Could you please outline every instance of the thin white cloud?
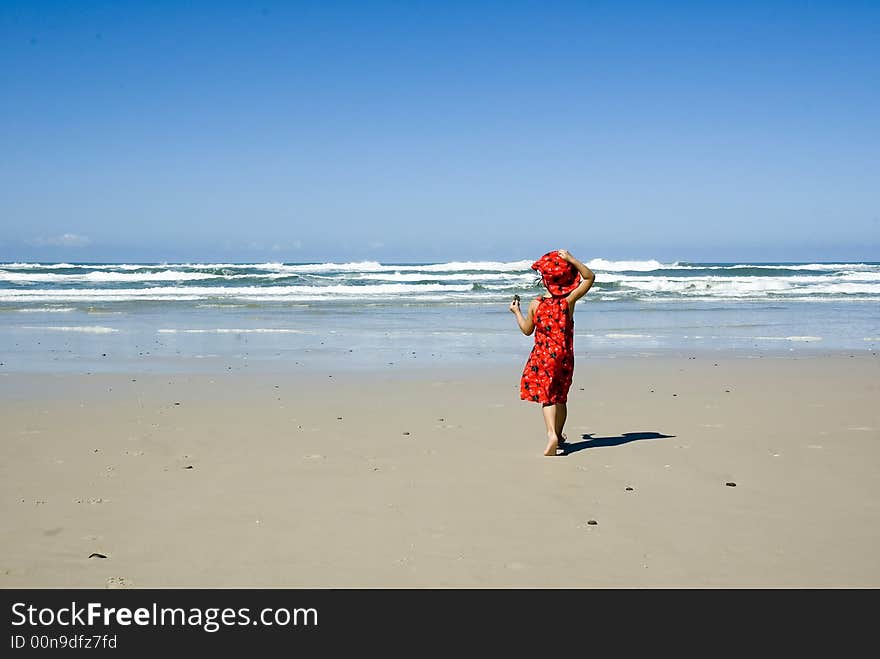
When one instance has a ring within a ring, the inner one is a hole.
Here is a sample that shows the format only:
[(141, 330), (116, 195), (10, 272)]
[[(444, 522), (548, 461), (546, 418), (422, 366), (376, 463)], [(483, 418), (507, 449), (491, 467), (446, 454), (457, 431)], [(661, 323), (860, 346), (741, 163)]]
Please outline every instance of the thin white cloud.
[(40, 246), (80, 247), (88, 244), (92, 241), (87, 237), (71, 233), (65, 233), (58, 236), (54, 236), (46, 238), (41, 236), (30, 241), (31, 245)]
[(383, 247), (384, 247), (384, 243), (380, 241), (376, 240), (373, 240), (368, 243), (368, 247), (371, 249), (377, 249)]

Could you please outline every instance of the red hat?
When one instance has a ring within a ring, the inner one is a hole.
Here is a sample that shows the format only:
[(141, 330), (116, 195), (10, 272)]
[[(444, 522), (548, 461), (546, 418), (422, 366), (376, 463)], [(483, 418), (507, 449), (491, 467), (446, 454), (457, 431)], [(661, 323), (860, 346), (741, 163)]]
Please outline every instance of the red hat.
[(552, 296), (560, 296), (567, 295), (579, 285), (581, 278), (574, 266), (562, 258), (557, 251), (550, 251), (532, 264), (531, 268), (541, 274), (545, 286)]

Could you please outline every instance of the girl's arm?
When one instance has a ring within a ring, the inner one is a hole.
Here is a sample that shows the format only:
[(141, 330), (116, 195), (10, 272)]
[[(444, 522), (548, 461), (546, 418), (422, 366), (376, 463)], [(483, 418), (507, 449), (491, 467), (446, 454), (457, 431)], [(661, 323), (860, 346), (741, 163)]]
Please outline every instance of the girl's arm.
[(537, 300), (532, 300), (529, 305), (526, 316), (523, 316), (520, 309), (519, 301), (515, 299), (511, 303), (509, 307), (510, 311), (515, 314), (518, 325), (523, 334), (527, 336), (532, 334), (534, 330), (534, 315), (537, 305)]
[(559, 255), (565, 260), (570, 263), (576, 268), (583, 278), (581, 283), (574, 290), (570, 292), (566, 299), (569, 305), (569, 309), (573, 308), (575, 303), (589, 291), (595, 280), (595, 275), (592, 270), (572, 255), (566, 250), (559, 250)]

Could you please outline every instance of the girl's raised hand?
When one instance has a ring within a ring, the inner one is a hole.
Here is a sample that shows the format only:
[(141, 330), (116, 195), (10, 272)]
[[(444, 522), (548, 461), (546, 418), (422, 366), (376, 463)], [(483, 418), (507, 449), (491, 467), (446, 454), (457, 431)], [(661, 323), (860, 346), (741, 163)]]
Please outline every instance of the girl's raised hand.
[(515, 299), (510, 303), (509, 310), (510, 312), (515, 313), (519, 308), (519, 300)]
[(561, 248), (558, 252), (559, 256), (564, 259), (564, 260), (569, 261), (570, 257), (570, 253), (566, 250)]

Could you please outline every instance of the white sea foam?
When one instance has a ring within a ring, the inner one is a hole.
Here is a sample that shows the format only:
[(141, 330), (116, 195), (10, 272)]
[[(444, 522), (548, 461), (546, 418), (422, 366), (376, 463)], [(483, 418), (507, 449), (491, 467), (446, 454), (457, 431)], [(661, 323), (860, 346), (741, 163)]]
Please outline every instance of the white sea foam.
[(95, 282), (127, 282), (150, 281), (180, 281), (210, 279), (221, 277), (213, 274), (193, 272), (184, 272), (169, 270), (155, 272), (135, 273), (104, 271), (95, 271), (83, 274), (28, 273), (13, 273), (0, 270), (0, 281), (10, 281), (17, 282), (26, 281), (64, 283)]
[(751, 268), (758, 267), (765, 267), (782, 269), (797, 270), (837, 271), (838, 270), (877, 270), (880, 266), (861, 263), (836, 263), (830, 264), (815, 263), (811, 264), (786, 264), (762, 266), (748, 265), (738, 265), (733, 267)]
[(79, 266), (66, 263), (46, 264), (19, 262), (15, 262), (13, 263), (0, 263), (0, 268), (7, 268), (24, 269), (28, 268), (39, 269), (65, 269), (79, 267), (95, 267), (93, 266)]
[(535, 273), (530, 274), (486, 273), (438, 274), (430, 273), (426, 274), (418, 272), (404, 272), (396, 271), (386, 273), (364, 274), (358, 278), (373, 281), (396, 281), (407, 282), (428, 280), (433, 281), (459, 281), (463, 280), (476, 282), (485, 281), (495, 281), (499, 280), (526, 285), (531, 283), (536, 277)]
[(506, 272), (529, 271), (532, 261), (502, 262), (452, 262), (420, 265), (416, 264), (387, 265), (372, 261), (340, 263), (300, 264), (287, 265), (279, 263), (269, 263), (253, 266), (269, 270), (300, 273), (343, 272), (373, 272), (402, 271), (435, 272), (484, 271)]
[(773, 336), (758, 336), (750, 338), (757, 340), (778, 340), (782, 341), (805, 342), (810, 342), (821, 341), (823, 337), (811, 336), (789, 336), (785, 337)]
[(739, 297), (765, 293), (788, 294), (880, 294), (880, 282), (864, 281), (842, 281), (832, 278), (816, 276), (768, 277), (724, 277), (714, 276), (692, 277), (655, 277), (632, 275), (606, 275), (601, 281), (605, 283), (617, 283), (622, 287), (645, 291), (663, 293), (675, 293), (685, 295), (709, 295), (721, 297)]
[(76, 307), (44, 307), (42, 308), (32, 308), (18, 309), (19, 312), (24, 313), (54, 313), (71, 312), (76, 310)]
[(635, 261), (610, 261), (600, 258), (596, 258), (589, 261), (586, 265), (591, 269), (604, 272), (609, 271), (650, 271), (662, 269), (668, 269), (678, 267), (677, 263), (665, 265), (655, 260)]
[(842, 273), (829, 276), (828, 275), (820, 277), (822, 279), (838, 279), (852, 281), (880, 281), (880, 271), (875, 272), (863, 271), (846, 271)]
[(196, 307), (203, 308), (239, 308), (242, 306), (236, 303), (204, 303), (195, 305)]
[(604, 336), (607, 338), (621, 339), (640, 338), (654, 338), (650, 335), (629, 333), (606, 333)]
[(87, 264), (54, 263), (48, 264), (16, 262), (14, 263), (0, 263), (0, 268), (9, 269), (78, 269), (123, 270), (184, 268), (207, 269), (243, 269), (260, 268), (261, 264), (246, 264), (224, 263), (215, 264), (205, 263), (171, 263), (165, 262), (157, 264), (129, 264), (125, 263)]
[(375, 295), (392, 295), (428, 292), (463, 292), (472, 290), (472, 284), (451, 285), (437, 284), (379, 284), (359, 286), (333, 285), (329, 286), (221, 287), (200, 287), (196, 286), (176, 287), (155, 287), (139, 289), (106, 289), (92, 288), (86, 289), (4, 290), (0, 296), (0, 300), (43, 299), (97, 299), (102, 300), (107, 298), (122, 299), (199, 299), (203, 297), (242, 297), (250, 295), (257, 295), (264, 297), (311, 295), (323, 298), (332, 296), (349, 297), (359, 297)]
[(713, 265), (691, 264), (685, 265), (677, 263), (673, 265), (666, 265), (663, 269), (700, 270), (723, 270), (756, 269), (788, 270), (797, 271), (844, 271), (848, 270), (867, 271), (877, 271), (880, 266), (866, 263), (791, 264), (770, 264), (766, 263), (760, 264), (735, 264)]
[(166, 328), (158, 328), (157, 333), (222, 333), (284, 333), (305, 334), (310, 333), (302, 330), (287, 328), (209, 328), (205, 329), (201, 328), (188, 329)]
[(622, 286), (642, 291), (687, 294), (708, 294), (722, 296), (739, 296), (772, 291), (777, 292), (791, 289), (792, 285), (787, 281), (781, 278), (732, 278), (710, 277), (684, 278), (640, 278), (633, 276), (617, 276), (617, 282)]
[(101, 326), (18, 326), (22, 329), (40, 330), (61, 331), (92, 333), (114, 333), (119, 331), (119, 329)]
[[(345, 263), (289, 264), (278, 263), (240, 264), (30, 264), (24, 263), (0, 264), (0, 301), (72, 301), (93, 300), (103, 302), (147, 300), (155, 301), (268, 300), (282, 301), (349, 300), (356, 298), (383, 300), (419, 296), (426, 301), (467, 299), (477, 301), (516, 289), (527, 290), (533, 287), (536, 274), (528, 268), (532, 262), (461, 261), (422, 265), (381, 264), (375, 260)], [(599, 272), (591, 300), (637, 299), (738, 300), (760, 301), (769, 299), (866, 301), (880, 296), (880, 266), (865, 264), (829, 264), (704, 266), (660, 263), (656, 260), (612, 261), (594, 258), (589, 264)], [(768, 276), (740, 271), (742, 267), (791, 268), (791, 276)], [(91, 269), (70, 275), (40, 270), (63, 267)], [(689, 270), (707, 268), (714, 274), (688, 277)], [(673, 270), (677, 276), (661, 276), (651, 272), (660, 268)], [(296, 274), (303, 282), (282, 282), (276, 281)], [(199, 280), (209, 280), (217, 286), (199, 286)], [(241, 272), (243, 268), (256, 269), (262, 272)], [(10, 271), (14, 267), (25, 271)]]
[(533, 261), (525, 261), (507, 262), (452, 262), (440, 264), (433, 264), (425, 266), (413, 266), (420, 270), (429, 272), (446, 271), (485, 271), (514, 272), (525, 271), (533, 275), (535, 273), (531, 269), (531, 265)]

